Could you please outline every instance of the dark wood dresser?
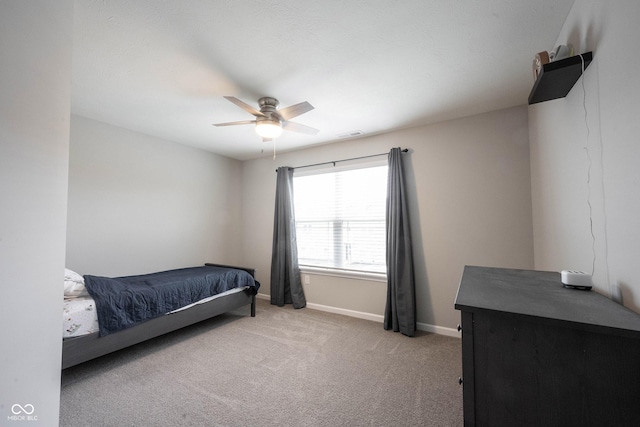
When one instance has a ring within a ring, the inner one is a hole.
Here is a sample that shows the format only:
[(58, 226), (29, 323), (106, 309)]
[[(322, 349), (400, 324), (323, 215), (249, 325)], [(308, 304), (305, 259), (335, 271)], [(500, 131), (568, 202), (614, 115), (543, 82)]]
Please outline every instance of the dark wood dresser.
[(454, 307), (461, 311), (464, 426), (640, 426), (640, 315), (593, 291), (566, 289), (561, 284), (560, 273), (467, 266), (464, 270)]

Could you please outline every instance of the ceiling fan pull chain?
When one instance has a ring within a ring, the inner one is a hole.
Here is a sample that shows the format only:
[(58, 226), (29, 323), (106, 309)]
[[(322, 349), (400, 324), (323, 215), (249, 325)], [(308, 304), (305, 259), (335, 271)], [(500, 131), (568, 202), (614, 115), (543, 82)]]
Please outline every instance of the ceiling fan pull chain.
[(277, 159), (276, 158), (276, 138), (274, 138), (273, 141), (273, 160)]

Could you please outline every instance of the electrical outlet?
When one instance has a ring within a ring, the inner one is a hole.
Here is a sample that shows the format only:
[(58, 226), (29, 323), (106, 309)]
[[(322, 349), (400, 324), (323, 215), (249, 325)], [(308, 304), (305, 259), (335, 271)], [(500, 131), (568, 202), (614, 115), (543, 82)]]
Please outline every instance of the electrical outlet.
[(303, 283), (306, 285), (310, 285), (310, 276), (308, 275), (303, 275)]

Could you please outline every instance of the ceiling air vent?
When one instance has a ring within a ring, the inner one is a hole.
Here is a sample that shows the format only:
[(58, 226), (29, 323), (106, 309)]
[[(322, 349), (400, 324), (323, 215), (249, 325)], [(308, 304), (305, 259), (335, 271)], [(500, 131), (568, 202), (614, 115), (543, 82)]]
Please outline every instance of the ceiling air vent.
[(338, 138), (349, 138), (363, 135), (363, 132), (360, 130), (356, 130), (354, 131), (348, 132), (340, 134), (337, 135)]

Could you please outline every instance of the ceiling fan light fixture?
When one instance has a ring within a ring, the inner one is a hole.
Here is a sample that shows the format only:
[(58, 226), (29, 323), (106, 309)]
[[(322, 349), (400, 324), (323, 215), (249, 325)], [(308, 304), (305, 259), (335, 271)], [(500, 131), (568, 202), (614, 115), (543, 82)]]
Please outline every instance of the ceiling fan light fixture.
[(255, 129), (256, 133), (263, 138), (270, 139), (279, 137), (282, 133), (282, 128), (280, 122), (276, 120), (262, 120), (257, 123)]

